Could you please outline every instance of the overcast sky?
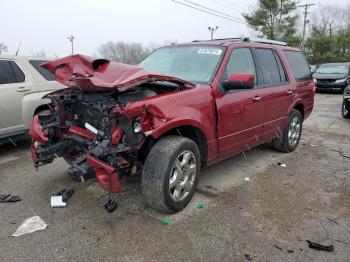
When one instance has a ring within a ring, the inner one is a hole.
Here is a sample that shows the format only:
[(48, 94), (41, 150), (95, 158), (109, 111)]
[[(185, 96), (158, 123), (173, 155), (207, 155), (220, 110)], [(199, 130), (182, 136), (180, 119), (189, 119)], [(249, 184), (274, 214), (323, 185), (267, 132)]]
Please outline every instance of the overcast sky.
[[(181, 42), (196, 39), (209, 39), (208, 26), (220, 26), (215, 34), (216, 38), (232, 37), (246, 35), (254, 35), (254, 32), (245, 25), (203, 13), (168, 0), (151, 0), (143, 1), (129, 0), (125, 1), (119, 0), (61, 0), (57, 1), (47, 0), (10, 0), (1, 2), (0, 29), (0, 41), (7, 45), (9, 53), (15, 53), (19, 42), (23, 42), (20, 51), (20, 55), (30, 55), (43, 49), (48, 56), (65, 56), (70, 54), (70, 43), (66, 36), (73, 34), (76, 38), (74, 42), (75, 46), (75, 52), (90, 55), (96, 54), (97, 47), (109, 40), (116, 41), (136, 41), (147, 45), (152, 42), (161, 43), (165, 41), (174, 40)], [(256, 4), (256, 0), (235, 1), (231, 0), (189, 0), (243, 20), (241, 13), (249, 10)], [(333, 0), (332, 5), (345, 5), (348, 0)], [(330, 0), (317, 0), (312, 2), (318, 4), (327, 4)], [(299, 4), (305, 4), (307, 0), (302, 0)], [(312, 7), (311, 12), (317, 8)]]

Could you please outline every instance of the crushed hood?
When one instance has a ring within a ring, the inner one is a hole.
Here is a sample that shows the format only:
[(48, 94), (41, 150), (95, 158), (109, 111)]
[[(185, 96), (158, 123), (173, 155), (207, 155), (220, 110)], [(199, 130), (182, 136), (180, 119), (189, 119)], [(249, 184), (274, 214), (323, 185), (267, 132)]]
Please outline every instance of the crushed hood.
[(117, 89), (121, 91), (137, 86), (144, 83), (158, 81), (165, 81), (174, 83), (188, 87), (195, 87), (193, 83), (177, 78), (147, 71), (137, 66), (113, 62), (105, 59), (97, 59), (92, 57), (81, 55), (73, 55), (42, 64), (42, 66), (55, 75), (55, 80), (69, 87), (76, 87), (88, 91), (98, 91), (113, 90)]

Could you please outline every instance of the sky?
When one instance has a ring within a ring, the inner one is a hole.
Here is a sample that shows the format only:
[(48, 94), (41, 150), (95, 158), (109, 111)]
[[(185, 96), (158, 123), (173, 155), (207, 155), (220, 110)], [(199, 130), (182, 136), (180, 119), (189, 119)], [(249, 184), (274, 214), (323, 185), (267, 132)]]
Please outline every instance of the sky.
[[(219, 27), (214, 36), (216, 38), (220, 38), (248, 36), (255, 36), (255, 32), (246, 25), (201, 12), (168, 0), (148, 0), (144, 1), (138, 0), (55, 0), (12, 0), (0, 2), (0, 41), (8, 46), (8, 54), (14, 54), (21, 41), (19, 55), (31, 55), (41, 51), (45, 52), (47, 56), (55, 56), (62, 57), (70, 54), (71, 46), (67, 36), (73, 34), (75, 38), (74, 43), (74, 52), (89, 55), (97, 55), (97, 48), (102, 44), (110, 40), (115, 41), (139, 42), (145, 45), (167, 41), (187, 42), (197, 39), (206, 39), (210, 37), (208, 26)], [(196, 3), (243, 20), (241, 13), (248, 12), (256, 6), (257, 0), (236, 1), (232, 0), (189, 0)], [(346, 6), (347, 0), (333, 0), (332, 5)], [(312, 0), (317, 6), (327, 4), (330, 0)], [(308, 0), (300, 0), (299, 4), (306, 4)], [(310, 12), (317, 9), (317, 7), (311, 7)], [(189, 4), (185, 0), (177, 0)]]

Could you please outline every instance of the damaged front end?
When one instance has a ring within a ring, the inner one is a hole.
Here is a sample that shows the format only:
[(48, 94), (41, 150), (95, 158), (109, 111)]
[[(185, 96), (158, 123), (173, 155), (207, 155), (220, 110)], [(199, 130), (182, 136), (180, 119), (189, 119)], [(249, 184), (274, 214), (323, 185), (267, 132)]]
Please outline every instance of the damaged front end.
[(177, 91), (182, 88), (194, 86), (191, 83), (165, 76), (148, 73), (137, 67), (112, 63), (106, 60), (95, 60), (81, 56), (72, 56), (45, 64), (44, 67), (55, 73), (57, 80), (67, 85), (69, 88), (54, 92), (45, 96), (52, 101), (48, 110), (42, 111), (35, 115), (30, 132), (32, 139), (32, 158), (36, 167), (51, 163), (55, 158), (62, 157), (70, 164), (69, 172), (82, 180), (95, 175), (101, 187), (111, 192), (116, 193), (121, 191), (120, 178), (124, 176), (140, 175), (147, 151), (149, 147), (145, 141), (154, 128), (167, 121), (161, 111), (151, 103), (147, 104), (147, 98)]

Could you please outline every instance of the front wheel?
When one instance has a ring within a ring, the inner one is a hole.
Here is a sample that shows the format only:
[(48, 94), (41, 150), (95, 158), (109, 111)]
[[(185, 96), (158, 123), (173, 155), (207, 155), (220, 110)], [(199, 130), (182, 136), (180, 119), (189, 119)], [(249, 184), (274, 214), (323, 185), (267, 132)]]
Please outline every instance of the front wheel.
[(350, 117), (350, 110), (349, 106), (350, 107), (349, 105), (350, 103), (348, 103), (344, 101), (343, 100), (342, 109), (342, 114), (343, 118), (345, 118), (349, 119)]
[(301, 113), (297, 110), (292, 110), (291, 114), (289, 115), (287, 123), (280, 137), (273, 139), (272, 144), (274, 148), (280, 151), (288, 153), (294, 151), (297, 147), (299, 143), (302, 131), (302, 118)]
[(156, 143), (148, 154), (144, 167), (142, 177), (142, 192), (148, 205), (162, 212), (169, 213), (174, 213), (183, 209), (191, 200), (196, 188), (201, 169), (201, 164), (200, 153), (197, 144), (188, 138), (176, 136), (169, 136), (163, 138)]

